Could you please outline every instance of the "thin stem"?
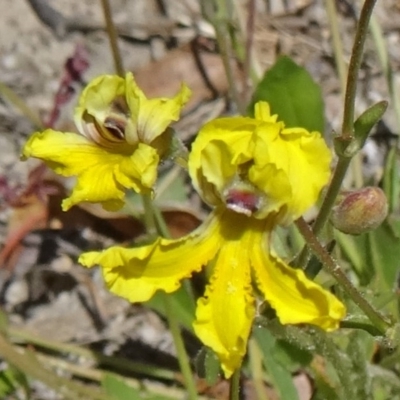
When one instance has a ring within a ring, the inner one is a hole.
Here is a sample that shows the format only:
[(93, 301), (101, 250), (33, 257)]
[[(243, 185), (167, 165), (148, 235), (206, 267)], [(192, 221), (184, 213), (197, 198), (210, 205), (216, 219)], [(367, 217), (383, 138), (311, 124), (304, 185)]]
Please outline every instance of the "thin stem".
[(249, 341), (249, 361), (250, 367), (252, 374), (252, 378), (254, 383), (254, 387), (256, 394), (256, 398), (259, 400), (268, 400), (268, 397), (266, 393), (264, 384), (262, 362), (263, 364), (262, 353), (255, 339), (251, 338)]
[(23, 353), (19, 353), (7, 340), (0, 332), (0, 356), (25, 374), (32, 378), (40, 381), (57, 392), (63, 395), (65, 399), (69, 399), (74, 400), (78, 398), (84, 398), (90, 400), (107, 400), (107, 397), (101, 392), (65, 378), (60, 377), (51, 371), (43, 367), (33, 355), (27, 352)]
[[(361, 11), (360, 18), (358, 23), (348, 71), (344, 108), (341, 139), (350, 141), (352, 140), (356, 92), (358, 72), (360, 68), (365, 40), (372, 11), (377, 0), (366, 0)], [(341, 188), (343, 180), (352, 159), (340, 156), (334, 172), (333, 177), (313, 226), (313, 231), (315, 235), (319, 234), (328, 219), (337, 196)], [(307, 264), (310, 254), (307, 243), (304, 247), (297, 260), (297, 265), (302, 268)]]
[(101, 0), (102, 7), (105, 20), (106, 24), (106, 27), (109, 38), (114, 64), (115, 70), (117, 74), (123, 77), (125, 73), (120, 52), (119, 49), (117, 39), (117, 34), (114, 23), (112, 18), (112, 14), (109, 2), (109, 0)]
[[(393, 72), (392, 68), (390, 64), (388, 55), (387, 46), (383, 33), (378, 21), (374, 15), (372, 15), (371, 20), (370, 28), (373, 39), (374, 39), (377, 52), (387, 83), (393, 109), (394, 109), (397, 122), (398, 125), (400, 125), (400, 97), (394, 81)], [(398, 136), (397, 141), (397, 147), (400, 148), (400, 136)]]
[(333, 0), (325, 0), (325, 3), (329, 22), (329, 26), (332, 37), (332, 42), (334, 53), (335, 60), (340, 82), (341, 91), (344, 96), (346, 89), (346, 66), (344, 62), (342, 41), (340, 35), (338, 16), (336, 6), (336, 2)]
[(255, 25), (255, 18), (256, 4), (255, 0), (248, 0), (248, 15), (246, 27), (246, 34), (245, 55), (243, 69), (243, 92), (242, 97), (246, 105), (249, 100), (249, 93), (251, 88), (250, 84), (251, 80), (250, 73), (251, 75), (251, 69), (253, 54), (254, 35)]
[(42, 338), (20, 328), (16, 328), (9, 326), (7, 329), (7, 333), (14, 342), (23, 343), (28, 343), (39, 348), (50, 350), (55, 352), (71, 354), (85, 359), (95, 364), (100, 364), (106, 367), (111, 367), (115, 369), (124, 370), (124, 372), (145, 374), (151, 377), (168, 380), (175, 380), (182, 383), (182, 378), (179, 374), (166, 369), (145, 364), (131, 361), (127, 359), (120, 357), (107, 356), (103, 354), (83, 347), (68, 343), (63, 343)]
[(322, 205), (318, 215), (313, 225), (312, 229), (315, 235), (319, 234), (329, 217), (337, 196), (341, 188), (341, 186), (351, 160), (351, 158), (340, 157), (337, 164), (329, 187), (327, 191)]
[[(173, 339), (177, 354), (178, 360), (183, 377), (184, 383), (190, 400), (195, 400), (198, 398), (196, 385), (190, 365), (190, 361), (184, 345), (178, 321), (174, 312), (172, 303), (168, 294), (163, 293), (166, 316)], [(168, 238), (170, 235), (166, 224), (160, 211), (154, 205), (149, 196), (145, 195), (142, 195), (143, 203), (145, 210), (145, 221), (150, 225), (145, 228), (155, 230), (161, 236)]]
[(230, 379), (230, 386), (229, 399), (232, 400), (239, 400), (240, 396), (240, 378), (241, 372), (239, 367), (233, 374)]
[(44, 129), (44, 126), (40, 118), (25, 102), (22, 98), (17, 95), (14, 91), (4, 84), (5, 83), (0, 82), (0, 94), (4, 97), (6, 101), (8, 101), (22, 112), (24, 116), (28, 118), (35, 127), (37, 129)]
[(340, 267), (331, 257), (329, 254), (320, 243), (310, 227), (302, 217), (296, 221), (296, 225), (314, 253), (320, 260), (327, 271), (339, 282), (341, 286), (358, 307), (362, 310), (376, 328), (383, 334), (384, 334), (391, 325), (380, 312), (373, 307), (361, 294), (351, 282)]
[[(349, 165), (351, 161), (351, 158), (347, 158), (341, 157), (338, 161), (329, 187), (327, 191), (320, 209), (312, 228), (313, 233), (317, 236), (321, 231), (323, 227), (329, 218), (331, 211), (341, 187), (344, 177), (347, 171)], [(308, 262), (310, 255), (309, 245), (307, 243), (303, 248), (298, 258), (297, 257), (296, 265), (301, 268), (305, 267)]]
[(235, 103), (240, 113), (245, 114), (246, 110), (245, 104), (242, 101), (238, 90), (232, 63), (233, 58), (232, 45), (232, 41), (228, 27), (231, 22), (232, 8), (231, 0), (210, 0), (202, 6), (206, 17), (214, 27), (219, 48), (226, 75), (228, 81), (229, 91), (232, 99)]
[(188, 399), (193, 400), (197, 400), (197, 390), (192, 371), (190, 365), (190, 361), (185, 348), (180, 329), (173, 307), (173, 305), (169, 296), (169, 295), (164, 293), (164, 299), (166, 315), (171, 333), (173, 338), (177, 354), (181, 372), (184, 378), (186, 390), (187, 390)]
[(358, 23), (355, 37), (350, 61), (348, 74), (344, 108), (344, 112), (342, 128), (342, 138), (348, 140), (352, 139), (353, 132), (353, 128), (357, 79), (362, 60), (364, 45), (373, 8), (377, 0), (365, 0)]

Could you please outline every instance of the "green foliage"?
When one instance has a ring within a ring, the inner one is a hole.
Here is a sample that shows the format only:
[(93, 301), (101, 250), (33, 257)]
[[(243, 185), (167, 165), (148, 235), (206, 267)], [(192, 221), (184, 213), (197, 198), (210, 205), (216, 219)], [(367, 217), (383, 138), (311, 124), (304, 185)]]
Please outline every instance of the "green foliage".
[(202, 347), (202, 348), (195, 358), (195, 363), (196, 371), (199, 377), (204, 378), (209, 386), (215, 385), (221, 377), (221, 369), (219, 360), (215, 353), (210, 349), (206, 347)]
[(0, 372), (0, 398), (3, 399), (7, 395), (11, 394), (19, 388), (23, 390), (25, 398), (28, 399), (29, 397), (30, 391), (27, 378), (24, 374), (17, 369), (11, 366), (9, 366)]
[(265, 74), (256, 89), (251, 103), (249, 109), (250, 113), (253, 113), (254, 104), (259, 101), (266, 101), (270, 104), (272, 113), (279, 115), (279, 120), (284, 121), (287, 127), (302, 127), (310, 131), (324, 132), (324, 108), (322, 95), (320, 86), (314, 82), (307, 70), (299, 66), (287, 56), (282, 56), (276, 62)]
[(361, 114), (354, 123), (353, 128), (353, 136), (348, 139), (343, 139), (342, 136), (337, 136), (334, 141), (336, 154), (343, 157), (352, 157), (362, 149), (372, 129), (382, 117), (388, 106), (388, 101), (382, 101), (373, 105)]
[[(191, 332), (193, 331), (192, 324), (194, 320), (195, 312), (195, 303), (194, 299), (189, 290), (189, 285), (183, 284), (178, 290), (168, 295), (172, 304), (174, 311), (175, 316), (180, 324), (184, 327)], [(151, 308), (158, 312), (162, 315), (165, 315), (164, 293), (157, 292), (150, 300), (146, 302), (146, 305)]]
[(172, 398), (167, 396), (151, 394), (143, 390), (137, 389), (130, 386), (125, 382), (121, 379), (113, 375), (109, 374), (103, 378), (102, 385), (106, 392), (109, 397), (109, 400), (138, 400), (142, 399), (149, 400), (172, 400)]
[(282, 356), (275, 349), (274, 351), (277, 340), (268, 330), (259, 327), (255, 327), (253, 333), (260, 348), (263, 354), (263, 363), (274, 386), (280, 396), (281, 400), (297, 400), (299, 399), (296, 388), (295, 388), (290, 370), (290, 365), (292, 361), (291, 357), (285, 359), (290, 363), (282, 362)]

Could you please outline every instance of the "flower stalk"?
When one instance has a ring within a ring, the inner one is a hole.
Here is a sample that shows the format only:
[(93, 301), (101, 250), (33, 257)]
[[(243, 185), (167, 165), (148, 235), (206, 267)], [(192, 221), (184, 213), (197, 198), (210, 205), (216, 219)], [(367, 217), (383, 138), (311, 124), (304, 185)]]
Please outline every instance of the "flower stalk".
[(377, 310), (368, 302), (351, 282), (337, 263), (333, 260), (329, 254), (320, 243), (310, 227), (303, 218), (299, 218), (295, 223), (300, 232), (303, 236), (314, 253), (320, 260), (328, 272), (338, 281), (341, 286), (358, 307), (362, 310), (376, 328), (383, 334), (391, 327), (391, 323)]
[(108, 0), (101, 0), (101, 3), (106, 24), (106, 28), (108, 35), (110, 43), (114, 64), (115, 70), (119, 76), (123, 77), (125, 73), (124, 70), (122, 59), (118, 46), (117, 38), (118, 38), (114, 22), (112, 18), (112, 14), (110, 5)]
[[(353, 139), (353, 133), (355, 102), (358, 74), (361, 64), (364, 46), (372, 11), (377, 0), (366, 0), (362, 8), (356, 31), (348, 72), (346, 89), (342, 127), (342, 132), (339, 138), (344, 142), (351, 142)], [(346, 157), (339, 155), (339, 159), (334, 172), (333, 177), (323, 201), (321, 208), (312, 228), (314, 234), (318, 235), (328, 220), (337, 196), (341, 188), (342, 183), (352, 159), (352, 157)], [(308, 249), (308, 244), (306, 244), (299, 256), (298, 263), (299, 267), (304, 267), (307, 263), (309, 259), (310, 253)]]

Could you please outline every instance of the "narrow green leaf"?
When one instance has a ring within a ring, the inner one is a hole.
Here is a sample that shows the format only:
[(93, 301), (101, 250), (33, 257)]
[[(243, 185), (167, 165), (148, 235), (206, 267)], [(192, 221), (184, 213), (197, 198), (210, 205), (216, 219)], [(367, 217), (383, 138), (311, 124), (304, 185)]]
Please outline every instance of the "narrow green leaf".
[(204, 378), (209, 386), (214, 386), (221, 377), (221, 368), (219, 360), (215, 353), (211, 349), (204, 346), (199, 352), (196, 356), (194, 364), (196, 369), (197, 375), (202, 378)]
[(282, 56), (276, 62), (265, 74), (256, 89), (249, 109), (251, 114), (253, 112), (254, 104), (259, 101), (266, 101), (270, 104), (272, 113), (278, 114), (280, 120), (284, 121), (287, 127), (302, 127), (311, 131), (315, 131), (324, 132), (324, 109), (321, 88), (313, 80), (311, 76), (306, 69), (298, 65), (287, 56)]
[(278, 391), (281, 400), (297, 400), (299, 399), (297, 391), (293, 383), (293, 379), (290, 371), (274, 358), (274, 347), (277, 341), (273, 335), (266, 329), (261, 327), (255, 327), (253, 331), (254, 336), (263, 354), (263, 362), (266, 369), (276, 390)]
[(102, 381), (102, 385), (110, 399), (108, 400), (137, 400), (141, 399), (152, 400), (172, 400), (172, 398), (166, 396), (155, 394), (150, 393), (147, 391), (134, 388), (122, 380), (115, 376), (110, 374), (107, 374)]
[(399, 206), (400, 192), (399, 169), (399, 165), (397, 155), (397, 147), (393, 146), (388, 153), (384, 172), (383, 181), (383, 188), (388, 200), (389, 206), (389, 215), (393, 212), (398, 210)]
[(362, 113), (353, 124), (353, 131), (354, 133), (352, 138), (348, 140), (343, 140), (342, 136), (337, 136), (334, 141), (336, 153), (340, 156), (345, 157), (352, 157), (362, 149), (373, 127), (382, 117), (388, 106), (388, 101), (382, 101), (373, 105)]
[[(168, 295), (171, 299), (175, 315), (181, 325), (191, 332), (193, 331), (192, 324), (194, 320), (195, 314), (195, 302), (193, 298), (189, 292), (189, 290), (184, 282), (182, 286), (176, 291)], [(160, 313), (161, 315), (165, 315), (165, 306), (163, 298), (165, 298), (159, 292), (155, 292), (157, 293), (148, 301), (145, 304), (149, 307)]]

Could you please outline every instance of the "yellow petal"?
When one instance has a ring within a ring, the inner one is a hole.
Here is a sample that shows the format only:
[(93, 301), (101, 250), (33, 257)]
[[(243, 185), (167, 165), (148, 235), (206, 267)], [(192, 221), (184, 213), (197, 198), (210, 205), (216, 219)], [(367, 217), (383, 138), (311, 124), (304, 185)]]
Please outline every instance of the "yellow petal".
[(221, 217), (221, 227), (224, 240), (218, 255), (215, 261), (211, 280), (204, 297), (198, 300), (194, 329), (196, 334), (202, 342), (213, 349), (219, 358), (226, 377), (229, 378), (235, 370), (239, 367), (246, 352), (247, 342), (255, 312), (254, 300), (252, 294), (250, 271), (251, 247), (251, 237), (247, 232), (246, 226), (250, 220), (246, 217), (228, 211)]
[(101, 252), (90, 252), (80, 255), (79, 262), (84, 266), (91, 267), (97, 264), (101, 266), (105, 282), (110, 291), (132, 302), (140, 302), (149, 300), (157, 290), (162, 290), (168, 293), (175, 291), (179, 288), (181, 280), (188, 277), (194, 272), (200, 270), (202, 266), (212, 259), (217, 251), (221, 241), (218, 220), (212, 216), (196, 230), (189, 235), (177, 240), (172, 240), (160, 238), (150, 245), (134, 248), (113, 247)]
[(235, 117), (233, 118), (223, 118), (212, 121), (204, 125), (201, 129), (193, 145), (189, 156), (188, 165), (189, 172), (192, 179), (193, 185), (207, 203), (216, 206), (222, 204), (221, 194), (224, 189), (234, 178), (238, 171), (239, 165), (251, 160), (254, 147), (253, 134), (256, 122), (255, 120), (250, 118)]
[[(180, 90), (173, 98), (160, 98), (148, 99), (137, 85), (132, 74), (128, 73), (126, 76), (126, 98), (131, 114), (131, 118), (136, 126), (137, 134), (140, 141), (149, 144), (162, 134), (171, 123), (178, 120), (181, 110), (188, 100), (191, 94), (190, 88), (183, 84)], [(136, 132), (134, 132), (130, 135), (135, 136)]]
[(320, 134), (316, 132), (309, 132), (301, 128), (292, 128), (283, 130), (271, 140), (271, 124), (262, 124), (258, 129), (254, 156), (255, 162), (253, 179), (257, 180), (259, 186), (264, 181), (264, 190), (272, 197), (279, 197), (280, 193), (274, 193), (274, 186), (278, 191), (282, 190), (279, 186), (271, 185), (269, 179), (274, 179), (271, 175), (266, 176), (262, 171), (263, 165), (272, 164), (279, 170), (283, 171), (291, 188), (290, 199), (285, 200), (287, 206), (285, 218), (282, 222), (288, 223), (299, 217), (317, 201), (321, 189), (327, 184), (330, 174), (331, 153)]
[(79, 103), (75, 110), (74, 119), (79, 131), (83, 134), (85, 130), (83, 126), (85, 123), (84, 118), (84, 114), (89, 114), (95, 118), (99, 123), (103, 123), (110, 112), (110, 106), (117, 98), (125, 95), (125, 81), (123, 78), (116, 75), (101, 75), (90, 82), (83, 91), (79, 99)]
[(23, 154), (25, 158), (34, 157), (42, 160), (57, 173), (64, 176), (77, 176), (77, 182), (70, 197), (63, 202), (63, 209), (66, 210), (75, 204), (85, 201), (102, 203), (108, 209), (116, 209), (122, 207), (125, 194), (124, 188), (134, 190), (138, 192), (149, 190), (152, 186), (156, 178), (158, 159), (155, 149), (141, 143), (133, 154), (122, 154), (110, 152), (105, 150), (78, 134), (60, 132), (49, 129), (32, 135), (24, 147)]
[(279, 319), (282, 324), (292, 324), (307, 323), (316, 325), (327, 331), (338, 329), (340, 320), (344, 318), (346, 311), (345, 307), (335, 296), (307, 278), (302, 270), (291, 268), (278, 258), (267, 253), (262, 242), (264, 233), (260, 230), (259, 232), (253, 231), (252, 252), (252, 265), (257, 285), (267, 300), (275, 310)]
[(268, 103), (264, 101), (260, 101), (255, 104), (254, 109), (255, 118), (262, 121), (272, 123), (276, 123), (278, 118), (278, 114), (272, 115), (271, 116), (270, 107)]

